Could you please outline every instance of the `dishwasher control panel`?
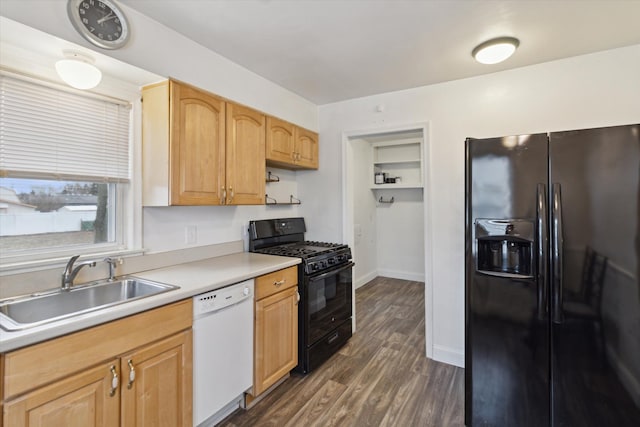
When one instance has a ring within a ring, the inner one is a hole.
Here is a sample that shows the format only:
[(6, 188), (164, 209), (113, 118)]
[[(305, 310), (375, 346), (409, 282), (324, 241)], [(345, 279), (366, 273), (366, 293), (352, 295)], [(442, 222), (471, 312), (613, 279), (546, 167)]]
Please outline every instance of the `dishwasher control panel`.
[(252, 279), (232, 285), (202, 294), (197, 295), (193, 297), (193, 311), (194, 317), (231, 306), (247, 299), (253, 299), (254, 293), (254, 280)]

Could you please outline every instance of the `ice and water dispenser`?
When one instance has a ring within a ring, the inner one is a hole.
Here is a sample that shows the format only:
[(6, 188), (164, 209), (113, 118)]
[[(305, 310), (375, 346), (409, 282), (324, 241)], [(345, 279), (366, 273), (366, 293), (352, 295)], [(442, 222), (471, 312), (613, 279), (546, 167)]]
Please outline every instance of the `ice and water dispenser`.
[(476, 268), (478, 272), (496, 276), (519, 278), (532, 278), (534, 274), (534, 248), (535, 224), (533, 220), (517, 219), (475, 219), (475, 233), (477, 245), (476, 262)]

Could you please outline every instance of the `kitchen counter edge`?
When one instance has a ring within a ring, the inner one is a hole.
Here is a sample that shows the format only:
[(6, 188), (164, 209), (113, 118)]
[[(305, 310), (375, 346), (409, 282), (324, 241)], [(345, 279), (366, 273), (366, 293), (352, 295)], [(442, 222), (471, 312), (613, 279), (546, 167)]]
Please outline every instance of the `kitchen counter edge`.
[(19, 331), (6, 331), (0, 328), (0, 353), (4, 353), (101, 324), (192, 297), (199, 294), (220, 288), (299, 264), (302, 260), (295, 258), (243, 252), (136, 273), (129, 275), (157, 282), (179, 286), (179, 289), (135, 301), (129, 302), (40, 326)]

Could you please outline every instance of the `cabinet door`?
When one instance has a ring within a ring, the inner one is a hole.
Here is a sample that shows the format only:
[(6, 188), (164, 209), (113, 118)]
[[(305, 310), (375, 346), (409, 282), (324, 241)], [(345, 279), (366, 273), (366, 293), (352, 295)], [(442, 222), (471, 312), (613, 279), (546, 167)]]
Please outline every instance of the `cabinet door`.
[(240, 205), (255, 204), (264, 204), (265, 200), (265, 116), (255, 110), (232, 103), (227, 103), (226, 175), (227, 196), (226, 204)]
[(277, 163), (294, 164), (294, 125), (279, 119), (272, 117), (267, 117), (266, 150), (266, 160), (272, 162), (277, 165)]
[(253, 395), (257, 396), (286, 375), (297, 365), (298, 359), (297, 351), (298, 343), (298, 296), (297, 287), (293, 287), (255, 302), (255, 359)]
[(318, 169), (318, 134), (302, 128), (296, 128), (295, 149), (296, 163), (299, 168)]
[(171, 124), (170, 161), (171, 205), (214, 205), (224, 203), (220, 198), (224, 196), (225, 144), (225, 102), (219, 98), (191, 87), (171, 81), (171, 99), (170, 118)]
[(14, 427), (83, 427), (102, 426), (106, 427), (119, 425), (120, 398), (117, 385), (111, 396), (113, 375), (118, 373), (118, 364), (115, 360), (110, 363), (105, 363), (58, 381), (50, 385), (42, 387), (5, 403), (4, 408), (4, 425)]
[(157, 426), (161, 427), (192, 426), (192, 331), (188, 330), (137, 350), (121, 358), (122, 383), (121, 387), (122, 399), (122, 426)]

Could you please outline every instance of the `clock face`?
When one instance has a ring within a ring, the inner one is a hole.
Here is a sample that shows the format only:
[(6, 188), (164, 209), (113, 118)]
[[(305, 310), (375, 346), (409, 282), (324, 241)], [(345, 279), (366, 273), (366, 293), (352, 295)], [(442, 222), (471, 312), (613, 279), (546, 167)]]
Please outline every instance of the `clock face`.
[(116, 49), (121, 47), (127, 42), (129, 35), (129, 27), (125, 16), (121, 10), (113, 1), (107, 0), (69, 0), (67, 10), (70, 20), (78, 32), (86, 39), (97, 46), (106, 49)]

